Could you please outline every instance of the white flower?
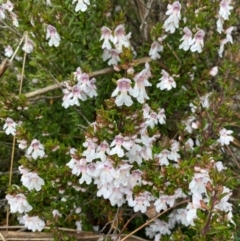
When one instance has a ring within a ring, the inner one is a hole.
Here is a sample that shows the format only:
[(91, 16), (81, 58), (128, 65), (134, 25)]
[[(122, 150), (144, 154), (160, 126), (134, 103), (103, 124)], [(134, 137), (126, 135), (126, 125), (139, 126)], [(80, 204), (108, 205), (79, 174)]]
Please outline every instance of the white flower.
[(19, 142), (19, 145), (18, 145), (20, 149), (25, 150), (23, 149), (27, 148), (27, 141), (24, 139), (16, 141)]
[(209, 97), (211, 94), (212, 93), (208, 93), (200, 97), (200, 101), (203, 108), (209, 108), (210, 104), (209, 101)]
[(3, 50), (5, 51), (4, 55), (9, 58), (13, 55), (13, 50), (11, 46), (9, 45)]
[(18, 21), (17, 16), (14, 12), (10, 12), (10, 15), (12, 19), (13, 25), (16, 27), (20, 26), (19, 25)]
[(130, 45), (129, 39), (131, 35), (131, 33), (127, 34), (129, 35), (125, 35), (125, 29), (124, 25), (120, 24), (122, 25), (118, 25), (114, 31), (114, 37), (113, 41), (115, 45), (120, 52), (122, 51), (122, 46), (126, 47), (127, 49)]
[(233, 29), (234, 31), (234, 27), (232, 26), (230, 27), (223, 32), (227, 35), (226, 36), (227, 42), (230, 42), (232, 45), (233, 43), (232, 34), (231, 36)]
[(37, 216), (33, 216), (31, 217), (27, 215), (24, 215), (22, 219), (23, 223), (24, 223), (25, 227), (28, 227), (26, 228), (33, 231), (33, 232), (37, 231), (41, 232), (45, 226), (45, 222)]
[(172, 4), (168, 4), (167, 8), (168, 8), (166, 15), (170, 15), (169, 16), (165, 21), (163, 25), (163, 27), (167, 33), (168, 30), (170, 33), (174, 33), (175, 31), (175, 29), (179, 27), (179, 21), (181, 18), (181, 12), (180, 14), (181, 7), (181, 3), (180, 5), (179, 1), (176, 1)]
[(5, 9), (3, 8), (4, 7), (0, 5), (0, 20), (1, 20), (5, 19), (6, 15), (5, 14)]
[(157, 60), (155, 59), (160, 59), (159, 51), (160, 52), (164, 51), (163, 50), (163, 46), (161, 45), (160, 44), (158, 41), (154, 41), (151, 45), (151, 47), (149, 51), (149, 55), (152, 59)]
[(111, 149), (109, 153), (109, 155), (112, 155), (117, 154), (119, 158), (120, 157), (123, 157), (124, 155), (124, 150), (122, 148), (123, 142), (124, 144), (124, 139), (120, 133), (119, 136), (118, 134), (112, 142), (110, 146), (111, 147), (115, 147)]
[(209, 73), (211, 76), (216, 76), (218, 73), (218, 66), (216, 66), (212, 68)]
[(82, 221), (77, 221), (75, 222), (76, 228), (77, 231), (82, 231)]
[(13, 3), (12, 2), (8, 0), (7, 2), (2, 4), (3, 9), (8, 10), (6, 11), (12, 12), (12, 11), (14, 7)]
[(190, 29), (186, 27), (184, 27), (183, 32), (185, 33), (183, 37), (179, 40), (182, 41), (184, 41), (180, 44), (179, 49), (182, 49), (186, 51), (189, 50), (190, 46), (194, 43), (194, 40), (192, 38), (192, 33)]
[(90, 5), (90, 1), (88, 0), (73, 0), (72, 3), (73, 5), (76, 1), (77, 2), (77, 6), (76, 4), (75, 10), (77, 13), (80, 9), (80, 11), (84, 12), (86, 11), (88, 6), (86, 5)]
[(162, 77), (160, 78), (161, 82), (157, 84), (157, 88), (160, 88), (162, 90), (166, 89), (167, 90), (171, 90), (172, 88), (176, 88), (176, 83), (173, 78), (173, 77), (169, 75), (169, 73), (164, 70), (161, 71)]
[(52, 211), (53, 217), (57, 218), (55, 217), (62, 217), (62, 215), (58, 210), (55, 209)]
[(101, 32), (102, 34), (100, 39), (101, 40), (99, 41), (104, 40), (103, 44), (102, 45), (102, 49), (106, 49), (105, 48), (110, 50), (112, 48), (110, 42), (111, 40), (113, 43), (114, 39), (112, 33), (112, 31), (107, 27), (103, 26), (101, 29)]
[(134, 207), (134, 211), (136, 212), (141, 211), (143, 213), (145, 213), (147, 211), (147, 207), (151, 206), (150, 205), (151, 198), (151, 194), (147, 191), (146, 191), (142, 193), (141, 193), (136, 196), (135, 196), (134, 200), (128, 199), (128, 205), (132, 207)]
[(15, 123), (12, 119), (8, 117), (5, 122), (5, 125), (4, 123), (3, 129), (7, 135), (12, 134), (14, 136), (16, 135), (16, 131), (17, 123)]
[(40, 191), (42, 186), (43, 185), (45, 184), (43, 179), (40, 177), (39, 177), (37, 173), (33, 172), (29, 172), (27, 173), (23, 173), (22, 177), (21, 178), (21, 179), (23, 186), (27, 187), (30, 191), (34, 189), (37, 191)]
[(224, 19), (220, 16), (219, 17), (216, 24), (217, 24), (217, 32), (221, 34), (223, 30)]
[(149, 77), (151, 76), (150, 67), (148, 63), (146, 63), (145, 66), (146, 68), (144, 69), (139, 73), (134, 76), (135, 86), (134, 86), (132, 94), (133, 94), (133, 97), (137, 98), (138, 102), (140, 103), (144, 103), (145, 99), (149, 99), (149, 98), (146, 92), (145, 87), (148, 86), (152, 86), (152, 85), (148, 80)]
[(159, 109), (158, 115), (156, 116), (158, 116), (158, 120), (160, 124), (165, 124), (166, 122), (166, 118), (165, 111), (162, 107), (162, 109)]
[(28, 149), (27, 150), (27, 154), (29, 155), (31, 154), (33, 158), (34, 159), (38, 159), (36, 158), (40, 157), (42, 158), (45, 154), (44, 150), (44, 146), (36, 139), (34, 139), (31, 143)]
[(57, 31), (55, 27), (51, 25), (49, 25), (48, 24), (47, 29), (46, 39), (49, 39), (49, 42), (48, 43), (50, 47), (54, 45), (56, 47), (58, 47), (60, 43), (61, 39), (60, 36)]
[[(128, 93), (133, 96), (133, 90), (131, 86), (131, 80), (126, 78), (122, 78), (117, 81), (117, 87), (113, 92), (111, 96), (113, 97), (117, 96), (115, 102), (117, 106), (122, 106), (124, 103), (126, 106), (130, 106), (134, 103), (133, 102), (131, 98), (128, 94)], [(117, 94), (120, 92), (120, 95)]]
[(227, 130), (224, 128), (222, 128), (219, 133), (220, 133), (220, 137), (217, 141), (221, 143), (221, 146), (227, 145), (231, 144), (229, 143), (235, 139), (230, 135), (234, 132), (231, 130)]
[(229, 41), (225, 38), (226, 39), (221, 40), (220, 43), (220, 47), (218, 51), (219, 56), (222, 58), (222, 56), (224, 49), (225, 44)]
[(200, 53), (202, 52), (202, 49), (204, 45), (204, 41), (203, 41), (205, 34), (206, 33), (202, 30), (199, 30), (194, 36), (192, 45), (190, 49), (192, 52), (196, 52), (196, 51)]
[(230, 6), (231, 0), (222, 0), (220, 3), (219, 15), (225, 20), (228, 20), (229, 18), (230, 12), (233, 8), (234, 7)]
[(108, 60), (109, 58), (108, 65), (117, 65), (117, 64), (120, 60), (119, 56), (120, 52), (119, 50), (115, 49), (110, 49), (110, 50), (105, 48), (103, 53), (103, 57), (102, 55), (104, 61)]
[(159, 164), (162, 165), (168, 166), (169, 165), (168, 156), (169, 156), (171, 152), (169, 150), (165, 149), (161, 151), (157, 156), (159, 159)]
[(6, 199), (7, 199), (10, 206), (10, 212), (13, 213), (19, 212), (20, 213), (28, 212), (32, 210), (32, 207), (28, 202), (24, 194), (18, 194), (14, 196), (9, 194), (7, 196), (6, 194)]
[(29, 37), (26, 42), (25, 41), (23, 48), (22, 46), (22, 50), (29, 54), (30, 53), (33, 51), (33, 42)]

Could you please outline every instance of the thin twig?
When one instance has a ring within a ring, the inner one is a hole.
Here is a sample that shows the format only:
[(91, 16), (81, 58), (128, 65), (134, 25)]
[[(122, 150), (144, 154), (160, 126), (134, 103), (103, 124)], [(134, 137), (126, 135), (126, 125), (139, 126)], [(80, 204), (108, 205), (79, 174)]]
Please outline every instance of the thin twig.
[(167, 45), (169, 49), (170, 49), (175, 57), (179, 63), (181, 66), (182, 64), (182, 63), (178, 56), (174, 50), (168, 42)]
[[(13, 138), (12, 145), (11, 158), (10, 162), (9, 179), (9, 186), (10, 186), (12, 181), (13, 167), (14, 157), (16, 141), (16, 137), (14, 135)], [(20, 84), (19, 91), (19, 95), (21, 94), (22, 88), (23, 79), (25, 66), (26, 54), (26, 52), (25, 51), (24, 58), (22, 68)], [(21, 40), (14, 53), (10, 61), (11, 62), (13, 61), (14, 57), (19, 49), (25, 37), (26, 39), (27, 37), (27, 32), (25, 32), (22, 39)], [(7, 208), (6, 221), (6, 226), (10, 225), (9, 224), (9, 207)]]
[[(65, 82), (59, 82), (61, 83), (51, 85), (41, 89), (27, 93), (24, 95), (28, 98), (31, 98), (45, 93), (48, 92), (58, 89), (64, 86), (65, 84)], [(105, 74), (114, 72), (114, 69), (110, 67), (109, 68), (105, 68), (100, 70), (89, 73), (88, 72), (89, 77), (93, 77)], [(145, 58), (138, 59), (133, 61), (132, 65), (136, 65), (144, 63), (149, 62), (152, 60), (150, 57), (143, 57)]]
[[(26, 59), (26, 55), (27, 55), (26, 51), (24, 51), (24, 55), (22, 67), (20, 82), (19, 92), (19, 96), (22, 92), (22, 86), (23, 82), (24, 74)], [(27, 32), (24, 34), (25, 38), (25, 46), (27, 43), (28, 37), (28, 33)]]
[(0, 231), (0, 236), (2, 240), (2, 241), (6, 241), (6, 240)]
[(148, 225), (157, 218), (161, 216), (170, 210), (173, 209), (178, 206), (188, 202), (191, 200), (188, 199), (183, 201), (182, 201), (178, 203), (172, 207), (171, 207), (157, 215), (151, 219), (149, 220), (145, 223), (133, 231), (129, 234), (127, 235), (122, 239), (120, 240), (123, 241), (127, 239), (127, 238), (131, 236), (135, 233), (143, 228)]
[(239, 169), (240, 171), (240, 165), (235, 156), (227, 144), (226, 147), (230, 153), (236, 165), (237, 165)]

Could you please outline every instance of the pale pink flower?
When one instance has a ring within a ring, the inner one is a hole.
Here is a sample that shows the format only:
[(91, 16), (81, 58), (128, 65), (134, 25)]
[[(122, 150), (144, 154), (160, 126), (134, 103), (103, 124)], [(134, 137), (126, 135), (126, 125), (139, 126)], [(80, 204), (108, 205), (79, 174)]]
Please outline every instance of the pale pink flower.
[(215, 76), (218, 74), (218, 66), (216, 66), (212, 68), (209, 72), (210, 75), (214, 77)]
[(90, 87), (87, 93), (86, 93), (90, 98), (94, 98), (93, 97), (98, 95), (96, 89), (97, 91), (97, 88), (95, 84), (96, 83), (96, 79), (94, 78), (93, 77), (90, 81)]
[(83, 73), (80, 67), (78, 67), (74, 73), (73, 71), (74, 79), (76, 79), (74, 80), (81, 81), (81, 78)]
[(128, 205), (132, 207), (133, 207), (135, 212), (142, 211), (140, 212), (145, 213), (147, 211), (147, 207), (151, 206), (150, 205), (150, 201), (152, 200), (152, 196), (151, 195), (148, 191), (143, 191), (145, 192), (139, 193), (139, 194), (135, 196), (134, 200), (130, 199), (128, 199)]
[(45, 183), (43, 179), (40, 177), (39, 177), (37, 173), (33, 172), (27, 172), (29, 173), (24, 173), (21, 178), (21, 179), (23, 186), (27, 187), (30, 191), (34, 189), (37, 191), (40, 191), (42, 187)]
[(102, 40), (104, 40), (102, 45), (102, 49), (106, 49), (105, 48), (110, 50), (112, 48), (110, 42), (111, 40), (113, 43), (114, 39), (112, 33), (112, 31), (107, 27), (103, 26), (101, 29), (102, 36), (101, 34), (100, 42)]
[(168, 157), (171, 153), (169, 150), (165, 149), (161, 151), (156, 157), (160, 158), (159, 159), (159, 164), (162, 165), (168, 166), (169, 164)]
[(186, 27), (184, 27), (183, 32), (185, 33), (183, 37), (179, 40), (182, 41), (184, 41), (180, 44), (179, 49), (182, 49), (186, 51), (189, 50), (190, 46), (194, 43), (194, 40), (192, 38), (192, 33), (190, 29)]
[(14, 136), (16, 135), (16, 131), (17, 123), (15, 123), (12, 119), (8, 117), (5, 122), (4, 127), (3, 125), (3, 129), (8, 136), (10, 134)]
[(152, 128), (156, 125), (158, 124), (158, 117), (157, 113), (152, 110), (151, 109), (149, 113), (146, 117), (146, 125), (150, 127), (151, 128)]
[(235, 139), (230, 135), (234, 132), (232, 130), (228, 130), (224, 128), (222, 128), (219, 133), (220, 134), (220, 138), (217, 140), (221, 145), (222, 146), (231, 144), (229, 143)]
[(102, 162), (106, 161), (107, 155), (106, 157), (106, 153), (108, 154), (110, 150), (107, 141), (103, 140), (105, 141), (101, 142), (99, 146), (97, 147), (96, 152), (96, 158), (100, 158)]
[(13, 50), (11, 46), (9, 45), (3, 50), (5, 51), (4, 55), (9, 58), (13, 55)]
[(177, 27), (178, 29), (179, 25), (179, 21), (181, 18), (181, 11), (180, 13), (181, 7), (181, 3), (180, 5), (179, 1), (176, 1), (172, 4), (168, 4), (167, 8), (168, 8), (166, 15), (170, 15), (169, 16), (165, 21), (163, 25), (163, 29), (164, 28), (166, 32), (174, 33)]
[(164, 70), (161, 71), (162, 77), (158, 80), (161, 80), (161, 82), (157, 84), (157, 88), (160, 88), (162, 90), (166, 89), (167, 90), (171, 90), (172, 88), (176, 88), (176, 83), (173, 78), (173, 77), (169, 75), (169, 73)]
[(197, 51), (199, 53), (203, 52), (202, 51), (203, 45), (204, 47), (204, 43), (203, 39), (204, 41), (205, 32), (203, 30), (199, 30), (194, 36), (192, 45), (190, 49), (192, 52), (196, 52)]
[(130, 32), (128, 35), (126, 35), (125, 30), (125, 29), (124, 25), (120, 24), (121, 25), (118, 25), (114, 31), (114, 37), (113, 41), (115, 45), (120, 52), (122, 51), (122, 46), (126, 47), (127, 49), (130, 45), (129, 39), (131, 34)]
[(116, 49), (111, 49), (109, 50), (105, 48), (103, 53), (103, 57), (102, 55), (104, 61), (108, 60), (109, 58), (108, 65), (117, 65), (117, 64), (120, 60), (119, 54), (121, 53)]
[(193, 177), (191, 182), (189, 184), (189, 188), (190, 190), (193, 194), (197, 194), (201, 195), (202, 193), (206, 193), (206, 185), (210, 180), (209, 176), (207, 172), (204, 172), (200, 173), (195, 173)]
[(54, 218), (62, 217), (62, 215), (58, 210), (54, 209), (52, 212)]
[(87, 97), (84, 91), (79, 85), (76, 85), (72, 87), (72, 91), (70, 93), (68, 97), (70, 100), (70, 104), (71, 106), (75, 105), (79, 106), (80, 105), (79, 100), (85, 101), (87, 98)]
[[(133, 90), (131, 86), (131, 80), (126, 78), (122, 78), (117, 81), (117, 87), (113, 92), (111, 96), (113, 97), (117, 96), (115, 102), (117, 106), (121, 106), (125, 104), (126, 106), (130, 106), (134, 103), (133, 102), (131, 98), (128, 94), (128, 93), (133, 96)], [(120, 95), (117, 94), (120, 92)]]
[(76, 1), (77, 3), (77, 4), (75, 8), (76, 13), (77, 12), (80, 11), (84, 12), (86, 11), (88, 7), (87, 5), (90, 5), (90, 1), (88, 0), (73, 0), (72, 3), (73, 5)]
[(28, 155), (32, 154), (30, 155), (34, 158), (32, 159), (37, 159), (38, 157), (42, 157), (40, 158), (44, 157), (45, 153), (44, 150), (44, 146), (36, 139), (34, 139), (31, 143), (28, 149), (27, 148), (27, 153)]
[(91, 138), (87, 138), (85, 142), (83, 144), (84, 147), (88, 149), (84, 150), (82, 155), (86, 157), (87, 162), (91, 162), (93, 159), (97, 158), (96, 152), (95, 151), (97, 147), (97, 145)]
[(8, 0), (7, 2), (2, 4), (3, 9), (8, 10), (6, 11), (12, 12), (12, 11), (14, 7), (13, 3), (12, 2)]
[(152, 59), (157, 60), (155, 59), (160, 59), (161, 56), (160, 56), (159, 52), (162, 52), (163, 51), (163, 47), (158, 41), (154, 41), (151, 45), (151, 47), (149, 51), (149, 55)]
[(10, 206), (10, 212), (13, 213), (19, 212), (20, 213), (28, 212), (32, 210), (32, 207), (28, 202), (25, 196), (26, 195), (19, 193), (21, 194), (14, 195), (14, 196), (9, 194), (5, 196)]
[(24, 44), (22, 48), (22, 50), (29, 54), (30, 53), (33, 51), (33, 47), (34, 43), (33, 42), (29, 37), (26, 42)]
[(225, 20), (228, 20), (229, 18), (230, 12), (233, 8), (234, 7), (230, 6), (231, 2), (231, 0), (222, 0), (220, 3), (219, 15)]
[(24, 223), (25, 227), (27, 227), (28, 230), (32, 230), (33, 232), (37, 231), (41, 232), (45, 226), (45, 222), (37, 216), (33, 216), (31, 217), (27, 215), (24, 215), (22, 219), (23, 223)]
[(120, 134), (116, 136), (112, 142), (110, 146), (111, 148), (112, 146), (112, 148), (109, 153), (109, 155), (113, 155), (117, 154), (119, 158), (120, 157), (123, 157), (124, 155), (124, 149), (123, 151), (122, 147), (124, 143), (124, 139), (121, 134)]
[(49, 25), (48, 24), (47, 29), (46, 39), (49, 39), (49, 42), (48, 43), (50, 47), (54, 45), (56, 47), (58, 47), (60, 43), (61, 39), (60, 36), (57, 31), (55, 27), (51, 25)]
[(145, 87), (149, 86), (153, 86), (152, 85), (148, 80), (149, 77), (151, 76), (150, 67), (148, 63), (145, 64), (145, 69), (144, 69), (139, 73), (134, 76), (135, 85), (133, 89), (133, 97), (137, 98), (138, 102), (140, 103), (144, 103), (145, 100), (149, 98), (146, 92)]
[(224, 51), (225, 44), (229, 41), (226, 39), (226, 38), (220, 41), (220, 47), (218, 51), (219, 57), (221, 57), (221, 59)]

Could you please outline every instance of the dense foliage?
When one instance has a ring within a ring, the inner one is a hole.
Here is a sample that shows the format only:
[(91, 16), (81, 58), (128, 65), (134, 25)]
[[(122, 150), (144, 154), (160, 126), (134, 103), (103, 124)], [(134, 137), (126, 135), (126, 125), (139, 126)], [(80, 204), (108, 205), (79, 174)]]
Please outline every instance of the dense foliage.
[(10, 166), (10, 181), (7, 175), (2, 175), (0, 179), (2, 187), (9, 183), (6, 196), (9, 206), (5, 202), (7, 220), (2, 212), (2, 223), (9, 225), (19, 222), (32, 231), (41, 231), (48, 225), (53, 231), (60, 227), (76, 228), (80, 230), (99, 230), (118, 239), (122, 233), (133, 231), (147, 221), (145, 231), (138, 234), (154, 240), (237, 240), (238, 214), (238, 204), (233, 197), (233, 192), (237, 193), (239, 171), (238, 152), (239, 113), (236, 102), (238, 90), (238, 49), (237, 14), (238, 4), (230, 0), (214, 1), (205, 0), (199, 1), (132, 0), (128, 1), (106, 0), (37, 0), (3, 1), (0, 6), (1, 50), (2, 63), (1, 68), (0, 114), (3, 130), (0, 134), (2, 144), (0, 148), (2, 172), (7, 172)]

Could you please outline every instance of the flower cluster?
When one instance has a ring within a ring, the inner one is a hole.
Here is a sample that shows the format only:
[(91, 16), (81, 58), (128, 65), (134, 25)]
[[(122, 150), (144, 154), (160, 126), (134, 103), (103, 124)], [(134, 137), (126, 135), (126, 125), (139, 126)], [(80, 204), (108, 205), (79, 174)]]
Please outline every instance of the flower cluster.
[(75, 81), (77, 81), (77, 85), (71, 86), (67, 83), (66, 82), (66, 87), (67, 88), (63, 89), (63, 94), (64, 92), (62, 107), (67, 108), (74, 105), (80, 106), (79, 100), (85, 101), (87, 98), (87, 96), (91, 98), (98, 95), (97, 94), (96, 89), (97, 89), (95, 84), (96, 80), (95, 78), (90, 79), (88, 74), (82, 72), (81, 68), (79, 66), (76, 71), (77, 72), (73, 72)]
[[(131, 36), (131, 33), (130, 33), (126, 35), (124, 25), (120, 24), (122, 25), (118, 25), (114, 31), (114, 35), (112, 35), (112, 32), (108, 27), (104, 26), (101, 29), (101, 36), (100, 41), (103, 40), (102, 49), (104, 49), (103, 58), (104, 61), (108, 60), (108, 65), (115, 65), (120, 61), (120, 57), (118, 56), (122, 53), (123, 49), (123, 46), (128, 49), (131, 45), (129, 40)], [(111, 41), (114, 46), (113, 48), (110, 42)]]
[(133, 79), (134, 79), (135, 84), (133, 89), (131, 86), (132, 81), (130, 79), (126, 78), (119, 79), (117, 82), (117, 86), (115, 90), (113, 91), (112, 96), (112, 97), (116, 97), (116, 98), (115, 102), (117, 106), (123, 106), (121, 105), (131, 106), (133, 103), (131, 96), (135, 97), (139, 103), (143, 104), (145, 101), (149, 99), (148, 95), (147, 95), (145, 87), (149, 86), (153, 86), (152, 85), (148, 80), (151, 76), (151, 74), (150, 67), (148, 63), (145, 64), (145, 69), (144, 69), (139, 73), (135, 75)]
[(166, 15), (170, 15), (169, 16), (165, 21), (163, 25), (163, 29), (164, 28), (166, 32), (174, 33), (177, 27), (178, 29), (179, 25), (179, 21), (181, 18), (181, 11), (180, 13), (181, 7), (181, 3), (180, 5), (179, 1), (176, 1), (172, 4), (168, 4), (167, 9)]
[(195, 33), (194, 38), (192, 38), (192, 34), (191, 30), (187, 27), (184, 27), (183, 32), (184, 30), (184, 35), (181, 39), (182, 43), (180, 44), (179, 49), (182, 49), (186, 51), (190, 49), (192, 53), (193, 52), (196, 52), (201, 53), (204, 45), (204, 40), (205, 32), (202, 30), (198, 30), (196, 34)]
[(222, 33), (223, 29), (223, 25), (225, 20), (229, 20), (230, 12), (233, 8), (234, 7), (230, 6), (231, 0), (222, 0), (220, 3), (219, 16), (217, 22), (217, 31), (220, 33)]
[(5, 13), (7, 12), (9, 14), (13, 24), (16, 27), (20, 26), (19, 25), (18, 21), (17, 16), (13, 11), (14, 7), (14, 4), (10, 1), (8, 0), (4, 3), (0, 4), (0, 20), (1, 20), (5, 19), (7, 14)]

